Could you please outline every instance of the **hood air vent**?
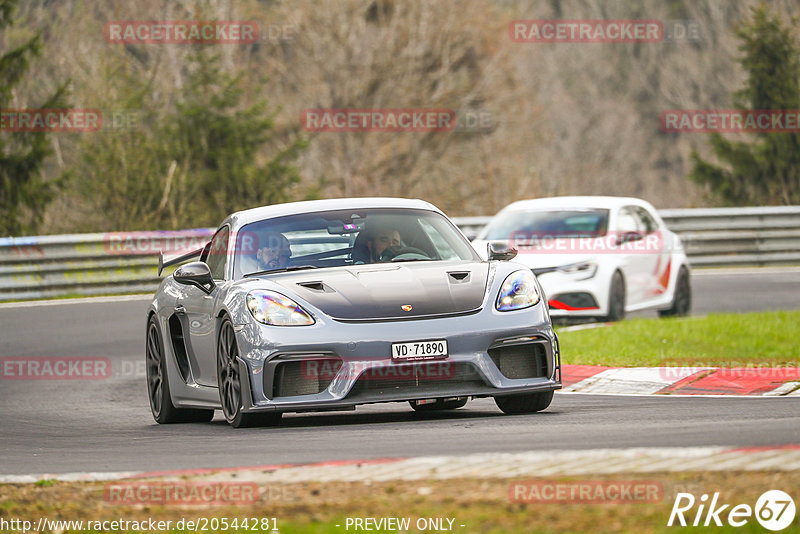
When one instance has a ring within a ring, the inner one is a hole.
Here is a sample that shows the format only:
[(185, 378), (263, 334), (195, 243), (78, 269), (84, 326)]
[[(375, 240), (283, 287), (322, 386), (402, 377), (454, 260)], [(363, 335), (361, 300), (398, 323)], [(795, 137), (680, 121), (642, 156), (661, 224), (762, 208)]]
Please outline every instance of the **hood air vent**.
[(307, 282), (301, 282), (297, 283), (297, 285), (312, 291), (323, 293), (329, 293), (334, 291), (331, 288), (320, 281), (311, 281)]

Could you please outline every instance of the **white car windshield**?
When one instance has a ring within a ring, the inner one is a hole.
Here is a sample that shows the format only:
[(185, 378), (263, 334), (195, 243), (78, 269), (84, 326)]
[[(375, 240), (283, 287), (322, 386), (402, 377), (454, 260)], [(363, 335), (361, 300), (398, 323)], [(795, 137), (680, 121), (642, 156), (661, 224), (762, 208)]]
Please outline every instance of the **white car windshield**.
[(540, 239), (561, 238), (601, 237), (607, 233), (608, 225), (609, 209), (572, 209), (566, 210), (513, 211), (500, 214), (488, 225), (486, 230), (483, 234), (482, 239), (489, 240), (503, 240), (525, 238), (536, 238)]
[(379, 209), (341, 210), (294, 215), (263, 220), (243, 226), (237, 233), (234, 265), (235, 279), (251, 274), (308, 268), (317, 268), (392, 262), (465, 260), (479, 260), (467, 239), (445, 218), (436, 212), (406, 209)]

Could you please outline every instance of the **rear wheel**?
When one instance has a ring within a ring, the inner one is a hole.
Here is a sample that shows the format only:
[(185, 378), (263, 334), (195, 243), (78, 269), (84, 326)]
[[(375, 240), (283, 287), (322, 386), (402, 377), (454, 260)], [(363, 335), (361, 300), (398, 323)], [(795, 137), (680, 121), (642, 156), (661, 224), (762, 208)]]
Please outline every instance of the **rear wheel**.
[(243, 413), (241, 381), (249, 378), (241, 376), (238, 358), (238, 346), (232, 324), (229, 318), (224, 318), (221, 328), (217, 346), (217, 357), (218, 385), (222, 410), (227, 422), (233, 427), (238, 428), (260, 426), (274, 426), (280, 422), (283, 413), (277, 412), (253, 413)]
[(213, 418), (214, 410), (194, 409), (180, 409), (175, 407), (171, 400), (168, 374), (167, 372), (163, 342), (155, 315), (148, 320), (146, 347), (146, 374), (149, 398), (152, 415), (157, 423), (164, 424), (194, 422), (208, 422)]
[(409, 403), (414, 410), (418, 412), (427, 412), (448, 410), (452, 410), (460, 408), (466, 405), (469, 397), (460, 397), (456, 399), (446, 400), (442, 398), (438, 399), (433, 402), (423, 404), (419, 404), (416, 400), (409, 401)]
[(553, 397), (553, 391), (521, 395), (503, 396), (493, 397), (497, 405), (505, 414), (513, 415), (518, 414), (532, 413), (544, 410), (551, 404)]
[(688, 270), (684, 267), (681, 267), (676, 282), (675, 291), (672, 304), (670, 308), (665, 310), (659, 310), (660, 317), (683, 316), (687, 316), (691, 308), (691, 290)]
[(609, 293), (608, 315), (602, 318), (605, 322), (613, 322), (622, 320), (625, 316), (625, 300), (626, 294), (624, 280), (620, 272), (616, 271), (612, 277)]

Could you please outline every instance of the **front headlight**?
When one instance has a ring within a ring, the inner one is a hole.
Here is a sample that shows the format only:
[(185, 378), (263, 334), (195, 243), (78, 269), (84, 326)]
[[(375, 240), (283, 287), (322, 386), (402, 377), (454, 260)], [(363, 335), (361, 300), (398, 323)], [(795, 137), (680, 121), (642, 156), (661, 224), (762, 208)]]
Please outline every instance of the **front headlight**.
[(292, 326), (311, 325), (315, 323), (314, 319), (301, 307), (294, 301), (276, 292), (264, 290), (257, 290), (249, 292), (246, 299), (248, 309), (255, 320), (263, 324), (279, 326)]
[(577, 263), (561, 266), (556, 269), (559, 271), (568, 274), (574, 274), (579, 276), (574, 280), (578, 281), (592, 278), (596, 274), (598, 266), (594, 261), (584, 261)]
[(528, 270), (521, 270), (513, 273), (507, 276), (502, 285), (496, 303), (496, 309), (499, 311), (508, 311), (521, 309), (535, 305), (539, 302), (540, 297), (535, 279), (533, 273)]

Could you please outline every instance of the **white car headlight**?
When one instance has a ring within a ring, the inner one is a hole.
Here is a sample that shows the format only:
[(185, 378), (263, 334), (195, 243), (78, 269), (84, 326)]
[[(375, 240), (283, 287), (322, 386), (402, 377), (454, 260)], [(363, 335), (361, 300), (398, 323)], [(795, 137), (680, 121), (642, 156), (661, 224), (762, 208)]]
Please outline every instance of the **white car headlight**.
[(528, 270), (521, 270), (513, 273), (507, 276), (502, 285), (496, 303), (496, 309), (499, 311), (508, 311), (522, 309), (535, 305), (539, 302), (540, 297), (535, 279), (533, 273)]
[(578, 275), (577, 281), (590, 279), (596, 274), (598, 266), (594, 261), (584, 261), (558, 267), (557, 270), (564, 273)]
[(294, 326), (311, 325), (315, 323), (314, 319), (301, 307), (294, 301), (276, 292), (265, 290), (255, 290), (248, 293), (246, 300), (248, 309), (255, 320), (263, 324), (279, 326)]

